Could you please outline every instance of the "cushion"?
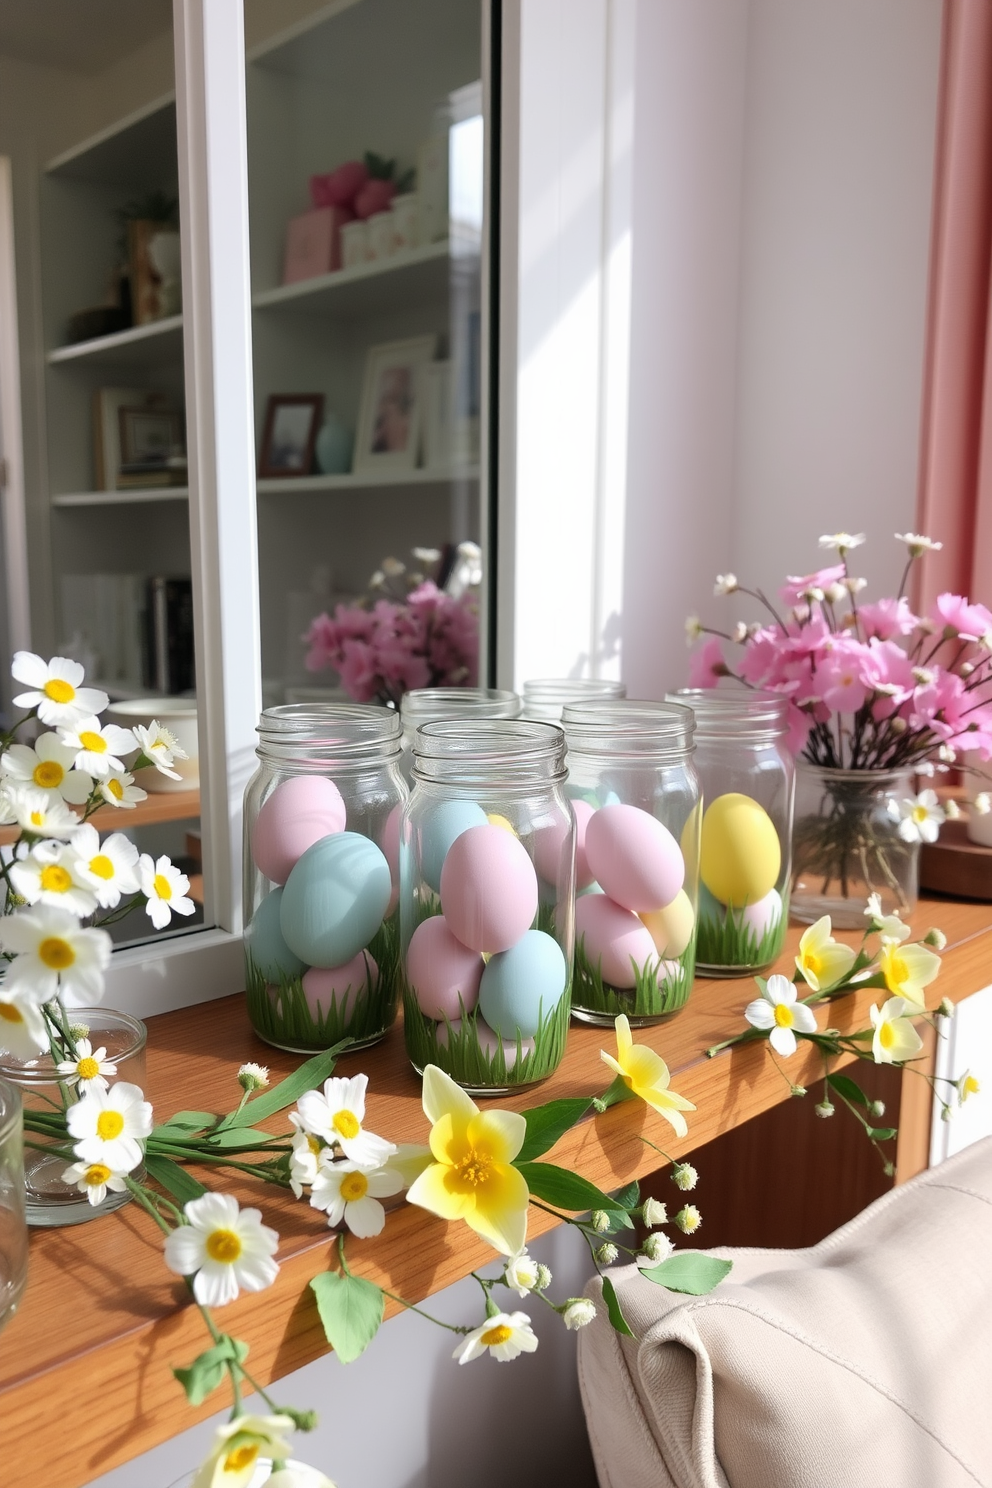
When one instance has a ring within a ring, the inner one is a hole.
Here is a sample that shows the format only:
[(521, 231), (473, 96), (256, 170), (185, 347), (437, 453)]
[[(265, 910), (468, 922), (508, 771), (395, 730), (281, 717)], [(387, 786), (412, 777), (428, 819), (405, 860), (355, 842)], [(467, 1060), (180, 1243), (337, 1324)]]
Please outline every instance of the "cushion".
[(992, 1484), (992, 1142), (990, 1137), (888, 1194), (820, 1244), (806, 1250), (726, 1249), (711, 1252), (734, 1261), (734, 1271), (711, 1295), (699, 1298), (674, 1295), (646, 1280), (632, 1265), (610, 1271), (623, 1310), (636, 1338), (619, 1337), (606, 1319), (598, 1278), (587, 1291), (599, 1303), (597, 1319), (578, 1335), (580, 1385), (601, 1488), (962, 1488)]

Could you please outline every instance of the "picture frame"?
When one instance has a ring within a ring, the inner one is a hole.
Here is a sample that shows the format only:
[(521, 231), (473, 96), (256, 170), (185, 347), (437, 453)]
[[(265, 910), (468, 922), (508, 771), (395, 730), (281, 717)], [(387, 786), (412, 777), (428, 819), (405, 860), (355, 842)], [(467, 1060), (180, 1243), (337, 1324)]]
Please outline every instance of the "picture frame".
[(165, 467), (168, 461), (184, 450), (182, 415), (176, 409), (150, 406), (146, 403), (142, 406), (129, 405), (119, 407), (118, 411), (121, 467)]
[(370, 347), (367, 353), (353, 467), (356, 472), (390, 472), (415, 469), (419, 461), (424, 411), (424, 370), (436, 355), (437, 337), (431, 334)]
[(313, 467), (315, 440), (323, 417), (324, 395), (319, 393), (306, 394), (271, 394), (268, 399), (258, 469), (259, 477), (297, 478), (309, 475)]

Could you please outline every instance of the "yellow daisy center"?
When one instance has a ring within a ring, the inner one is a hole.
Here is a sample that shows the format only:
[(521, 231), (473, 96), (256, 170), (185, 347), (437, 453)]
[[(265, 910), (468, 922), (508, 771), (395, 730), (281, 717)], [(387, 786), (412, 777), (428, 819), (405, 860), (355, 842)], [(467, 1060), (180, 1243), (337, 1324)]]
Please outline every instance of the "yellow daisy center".
[(111, 1176), (111, 1170), (106, 1165), (97, 1163), (89, 1166), (84, 1176), (84, 1181), (91, 1186), (99, 1186), (106, 1183)]
[(54, 760), (40, 761), (33, 771), (32, 779), (34, 783), (44, 789), (55, 789), (62, 783), (65, 773), (61, 765)]
[(894, 1031), (892, 1025), (888, 1022), (883, 1022), (878, 1029), (878, 1036), (879, 1042), (882, 1048), (887, 1050), (891, 1048), (895, 1041)]
[(62, 678), (51, 678), (44, 685), (43, 692), (49, 699), (59, 704), (66, 704), (72, 702), (76, 695), (75, 688)]
[(98, 1076), (100, 1067), (98, 1062), (95, 1058), (87, 1056), (80, 1059), (77, 1063), (76, 1067), (78, 1076), (84, 1080), (92, 1080)]
[(775, 1006), (774, 1013), (774, 1021), (778, 1027), (787, 1029), (792, 1027), (794, 1023), (794, 1015), (792, 1006), (780, 1003)]
[(481, 1336), (481, 1342), (488, 1347), (492, 1347), (506, 1343), (512, 1336), (512, 1328), (505, 1324), (499, 1324), (494, 1327), (485, 1331)]
[(22, 1012), (14, 1003), (0, 1002), (0, 1019), (12, 1024), (21, 1024), (25, 1022)]
[(912, 811), (912, 818), (915, 823), (922, 824), (928, 820), (928, 811), (926, 807), (917, 804)]
[(232, 1263), (238, 1258), (242, 1251), (242, 1242), (237, 1233), (229, 1229), (219, 1229), (214, 1231), (208, 1236), (205, 1247), (208, 1256), (213, 1260), (225, 1263)]
[(321, 1151), (321, 1145), (318, 1139), (311, 1134), (307, 1134), (306, 1139), (309, 1150), (313, 1156), (318, 1157)]
[(106, 783), (106, 789), (118, 800), (122, 800), (124, 795), (124, 789), (122, 784), (117, 778), (111, 778)]
[(241, 1473), (254, 1464), (259, 1454), (259, 1444), (242, 1444), (230, 1450), (225, 1456), (223, 1463), (223, 1472)]
[(72, 886), (72, 878), (68, 871), (60, 865), (54, 864), (48, 864), (41, 870), (40, 878), (41, 890), (58, 893), (66, 893)]
[(462, 1183), (469, 1187), (477, 1187), (488, 1182), (491, 1176), (492, 1159), (489, 1154), (470, 1147), (465, 1155), (461, 1158), (455, 1166), (455, 1170)]
[(168, 879), (163, 874), (156, 874), (153, 881), (153, 889), (156, 895), (161, 899), (167, 901), (171, 900), (173, 892), (172, 887)]
[(42, 828), (44, 825), (44, 815), (42, 812), (35, 810), (30, 813), (30, 821), (33, 827)]
[(107, 752), (107, 743), (100, 734), (92, 731), (82, 731), (79, 736), (82, 747), (88, 752), (101, 754)]
[(332, 1120), (332, 1126), (341, 1138), (348, 1140), (354, 1139), (359, 1133), (361, 1128), (359, 1120), (352, 1111), (345, 1109), (336, 1112)]
[(107, 1109), (100, 1112), (97, 1118), (96, 1127), (96, 1133), (103, 1141), (111, 1141), (120, 1136), (124, 1129), (124, 1117), (119, 1111)]
[(340, 1189), (341, 1197), (347, 1202), (355, 1202), (365, 1197), (368, 1190), (368, 1180), (364, 1174), (357, 1172), (352, 1172), (345, 1175), (342, 1179)]
[(68, 941), (60, 937), (48, 937), (40, 942), (38, 949), (39, 960), (50, 969), (57, 971), (63, 971), (73, 965), (76, 958), (75, 951)]
[(979, 1093), (981, 1088), (979, 1080), (975, 1076), (967, 1075), (963, 1083), (963, 1093), (965, 1096)]
[(88, 868), (93, 874), (105, 880), (111, 880), (114, 876), (114, 865), (111, 859), (105, 854), (98, 854), (89, 861)]

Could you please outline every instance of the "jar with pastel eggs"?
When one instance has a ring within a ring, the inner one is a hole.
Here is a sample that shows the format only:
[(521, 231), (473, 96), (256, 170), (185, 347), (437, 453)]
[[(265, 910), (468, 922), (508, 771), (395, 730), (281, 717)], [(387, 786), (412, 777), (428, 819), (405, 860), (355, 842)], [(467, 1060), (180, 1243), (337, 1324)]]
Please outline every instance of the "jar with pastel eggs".
[(691, 707), (695, 718), (696, 762), (704, 797), (700, 850), (700, 889), (696, 968), (704, 976), (751, 975), (770, 967), (782, 952), (788, 920), (795, 779), (795, 762), (788, 745), (788, 699), (777, 693), (728, 687), (711, 689), (679, 689), (670, 698)]
[(567, 743), (568, 789), (576, 824), (576, 946), (571, 1010), (577, 1019), (596, 1024), (610, 1024), (623, 1013), (634, 1027), (657, 1023), (683, 1008), (691, 991), (695, 966), (700, 787), (693, 761), (693, 715), (685, 705), (630, 700), (615, 700), (567, 705), (562, 720)]
[(544, 1079), (558, 1066), (564, 1051), (570, 1011), (574, 901), (574, 824), (565, 791), (564, 738), (559, 727), (521, 719), (461, 720), (434, 721), (418, 728), (414, 742), (413, 790), (403, 816), (400, 846), (400, 905), (404, 991), (404, 1025), (408, 1054), (418, 1072), (435, 1063), (472, 1094), (495, 1094)]
[(451, 687), (413, 689), (404, 694), (400, 706), (403, 734), (402, 772), (408, 783), (412, 780), (414, 738), (418, 727), (429, 722), (463, 718), (475, 719), (520, 717), (523, 702), (518, 694), (510, 690), (484, 687)]
[(244, 936), (247, 1006), (254, 1029), (269, 1044), (296, 1052), (323, 1050), (347, 1036), (358, 1049), (380, 1039), (394, 1020), (399, 1001), (399, 836), (402, 808), (409, 792), (400, 772), (401, 727), (398, 713), (377, 706), (295, 704), (265, 709), (258, 724), (260, 766), (246, 789), (244, 808)]

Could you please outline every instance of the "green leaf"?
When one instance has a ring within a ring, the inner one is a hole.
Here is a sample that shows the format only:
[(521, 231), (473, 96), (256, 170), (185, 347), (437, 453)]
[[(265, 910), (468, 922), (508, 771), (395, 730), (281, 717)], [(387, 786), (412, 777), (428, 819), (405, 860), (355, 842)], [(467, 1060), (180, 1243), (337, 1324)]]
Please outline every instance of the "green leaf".
[(351, 1362), (360, 1356), (374, 1337), (382, 1322), (384, 1310), (384, 1293), (373, 1283), (352, 1275), (327, 1272), (312, 1279), (310, 1285), (315, 1294), (320, 1318), (328, 1341), (343, 1363)]
[(168, 1157), (146, 1153), (145, 1158), (145, 1167), (150, 1176), (182, 1205), (203, 1195), (208, 1190), (183, 1167)]
[(609, 1214), (614, 1228), (634, 1228), (628, 1213), (605, 1193), (580, 1175), (548, 1163), (538, 1162), (515, 1163), (526, 1180), (529, 1190), (534, 1196), (562, 1209), (578, 1212), (589, 1210), (604, 1210)]
[(641, 1201), (639, 1183), (635, 1180), (618, 1191), (614, 1198), (614, 1202), (627, 1211), (631, 1211), (638, 1207)]
[(180, 1111), (171, 1116), (166, 1122), (154, 1128), (153, 1136), (164, 1136), (177, 1133), (187, 1134), (202, 1131), (211, 1126), (218, 1120), (217, 1115), (209, 1112), (189, 1111)]
[(188, 1368), (173, 1368), (172, 1373), (183, 1387), (191, 1405), (198, 1406), (224, 1379), (229, 1362), (242, 1363), (249, 1353), (248, 1344), (224, 1334), (217, 1344), (197, 1357)]
[(870, 1138), (879, 1141), (887, 1141), (897, 1137), (897, 1129), (891, 1127), (879, 1128), (868, 1126), (866, 1129)]
[(870, 1104), (869, 1099), (852, 1078), (842, 1074), (831, 1074), (826, 1077), (826, 1085), (851, 1102), (867, 1108)]
[(551, 1149), (561, 1137), (591, 1109), (591, 1100), (578, 1098), (552, 1101), (523, 1113), (527, 1126), (524, 1142), (516, 1159), (517, 1163), (528, 1162)]
[(732, 1262), (702, 1253), (690, 1252), (679, 1252), (653, 1268), (641, 1270), (641, 1275), (671, 1291), (692, 1295), (705, 1295), (714, 1289), (732, 1269)]
[(636, 1337), (623, 1315), (614, 1286), (610, 1278), (604, 1275), (602, 1279), (604, 1301), (606, 1302), (609, 1319), (616, 1332), (632, 1338)]
[(209, 1147), (226, 1148), (238, 1147), (243, 1148), (255, 1148), (280, 1139), (267, 1132), (256, 1132), (250, 1128), (238, 1127), (229, 1127), (207, 1135), (203, 1140)]
[(302, 1094), (321, 1085), (333, 1072), (339, 1054), (351, 1044), (352, 1039), (344, 1039), (325, 1051), (309, 1059), (278, 1085), (248, 1101), (241, 1111), (226, 1116), (221, 1124), (222, 1129), (253, 1126), (296, 1102)]

